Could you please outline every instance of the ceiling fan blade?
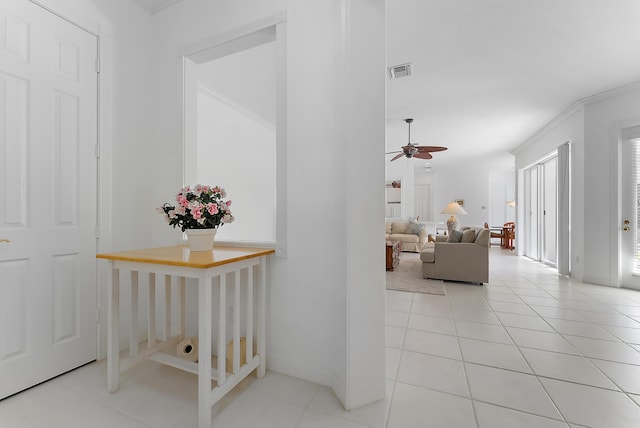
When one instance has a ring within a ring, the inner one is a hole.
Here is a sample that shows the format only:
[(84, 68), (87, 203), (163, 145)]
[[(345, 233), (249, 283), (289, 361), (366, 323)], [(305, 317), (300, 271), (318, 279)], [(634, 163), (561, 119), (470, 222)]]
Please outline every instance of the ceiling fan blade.
[(405, 154), (401, 153), (397, 155), (390, 160), (391, 161), (389, 162), (394, 161), (404, 156), (404, 155)]
[(413, 155), (414, 158), (427, 159), (432, 159), (432, 155), (428, 152), (424, 152), (420, 153), (417, 153)]
[(384, 154), (402, 153), (404, 152), (400, 151), (394, 151), (392, 152), (388, 152)]
[(418, 146), (416, 147), (420, 153), (429, 152), (437, 152), (447, 150), (447, 147), (437, 146)]

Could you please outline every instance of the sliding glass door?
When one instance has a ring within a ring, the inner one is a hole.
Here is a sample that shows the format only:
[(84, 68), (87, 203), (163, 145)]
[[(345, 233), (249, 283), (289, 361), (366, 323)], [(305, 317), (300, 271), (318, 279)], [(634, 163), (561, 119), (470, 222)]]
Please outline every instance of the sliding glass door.
[(524, 254), (528, 257), (555, 267), (557, 263), (557, 238), (558, 234), (557, 221), (558, 216), (557, 199), (557, 156), (556, 153), (524, 170), (525, 204), (525, 214), (524, 223), (525, 239)]
[(541, 196), (543, 205), (542, 210), (543, 233), (542, 246), (542, 262), (556, 267), (557, 259), (557, 156), (542, 164), (542, 175), (543, 191)]

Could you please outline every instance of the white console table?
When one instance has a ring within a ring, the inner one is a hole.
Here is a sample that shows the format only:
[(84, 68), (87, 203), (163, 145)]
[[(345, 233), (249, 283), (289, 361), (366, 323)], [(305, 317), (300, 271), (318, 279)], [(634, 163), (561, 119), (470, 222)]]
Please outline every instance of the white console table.
[[(191, 252), (186, 245), (99, 254), (95, 257), (108, 260), (113, 271), (109, 299), (107, 386), (110, 393), (118, 390), (120, 373), (129, 369), (148, 359), (196, 374), (198, 378), (198, 428), (209, 428), (211, 424), (211, 407), (243, 379), (256, 369), (258, 378), (262, 378), (265, 372), (266, 272), (267, 256), (275, 253), (273, 249), (217, 246), (210, 252)], [(198, 363), (170, 354), (185, 337), (185, 298), (186, 278), (197, 279), (198, 297)], [(131, 280), (131, 315), (129, 357), (121, 358), (119, 346), (120, 312), (120, 270), (129, 271)], [(139, 271), (148, 273), (149, 300), (147, 346), (144, 350), (139, 350), (138, 329), (139, 300), (138, 291)], [(164, 275), (165, 297), (163, 339), (158, 341), (156, 329), (156, 306), (155, 299), (156, 275)], [(226, 367), (227, 291), (229, 287), (233, 293), (232, 330), (233, 355), (231, 372), (227, 373)], [(178, 280), (178, 304), (177, 335), (171, 337), (171, 286), (173, 276)], [(218, 318), (217, 347), (217, 369), (212, 367), (212, 319), (215, 311)], [(246, 350), (246, 364), (240, 365), (241, 318), (245, 324)], [(213, 288), (217, 288), (219, 307), (214, 311), (212, 300)], [(257, 285), (257, 319), (254, 320), (254, 285)], [(234, 284), (227, 284), (227, 275), (233, 273)], [(245, 301), (241, 301), (241, 289), (246, 286)], [(253, 350), (254, 328), (257, 350)], [(216, 386), (211, 389), (211, 380), (216, 380)]]

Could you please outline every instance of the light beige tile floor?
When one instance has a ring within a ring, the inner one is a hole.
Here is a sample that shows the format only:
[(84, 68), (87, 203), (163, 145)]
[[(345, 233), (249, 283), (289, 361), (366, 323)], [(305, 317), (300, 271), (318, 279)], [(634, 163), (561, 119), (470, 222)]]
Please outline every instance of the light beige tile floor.
[[(490, 283), (482, 286), (446, 282), (446, 296), (387, 291), (387, 400), (346, 413), (330, 389), (269, 371), (263, 380), (247, 379), (215, 412), (211, 427), (314, 428), (414, 428), (418, 427), (481, 428), (640, 427), (640, 292), (584, 284), (557, 275), (554, 270), (495, 247), (491, 249)], [(124, 376), (119, 393), (108, 394), (105, 387), (106, 367), (102, 361), (84, 367), (0, 402), (0, 428), (79, 427), (169, 428), (196, 427), (196, 392), (194, 376), (152, 362)], [(416, 256), (402, 253), (403, 261)]]

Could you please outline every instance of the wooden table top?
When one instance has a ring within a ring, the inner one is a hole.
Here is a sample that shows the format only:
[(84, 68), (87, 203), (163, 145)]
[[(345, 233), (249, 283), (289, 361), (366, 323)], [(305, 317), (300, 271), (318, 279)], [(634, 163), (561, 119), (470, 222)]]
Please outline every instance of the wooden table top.
[(213, 251), (190, 251), (188, 245), (177, 245), (175, 246), (139, 249), (109, 253), (96, 254), (96, 258), (111, 260), (178, 266), (198, 268), (209, 268), (232, 263), (243, 260), (276, 253), (274, 249), (247, 247), (225, 246), (214, 246)]

